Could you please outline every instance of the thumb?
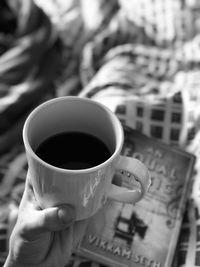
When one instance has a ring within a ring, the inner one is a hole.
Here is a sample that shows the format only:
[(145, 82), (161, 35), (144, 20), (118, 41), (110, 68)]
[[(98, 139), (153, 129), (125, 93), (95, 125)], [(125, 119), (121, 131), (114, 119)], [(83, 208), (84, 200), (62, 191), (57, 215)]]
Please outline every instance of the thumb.
[(75, 212), (72, 206), (68, 205), (61, 205), (63, 206), (47, 208), (42, 210), (35, 210), (32, 214), (27, 216), (23, 216), (23, 223), (22, 227), (23, 231), (22, 232), (25, 238), (29, 240), (33, 240), (37, 239), (40, 235), (46, 232), (52, 232), (62, 230), (70, 226), (75, 219)]

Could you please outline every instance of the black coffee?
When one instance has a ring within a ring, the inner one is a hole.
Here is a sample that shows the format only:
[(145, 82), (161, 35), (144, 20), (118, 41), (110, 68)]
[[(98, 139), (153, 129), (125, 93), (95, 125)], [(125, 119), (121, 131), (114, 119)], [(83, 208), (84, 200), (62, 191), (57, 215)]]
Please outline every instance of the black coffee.
[(55, 135), (47, 139), (38, 146), (36, 153), (41, 159), (50, 164), (57, 167), (67, 169), (72, 169), (74, 170), (90, 168), (98, 165), (102, 163), (108, 159), (112, 155), (107, 147), (101, 140), (96, 137), (89, 134), (82, 133), (76, 132), (67, 132)]

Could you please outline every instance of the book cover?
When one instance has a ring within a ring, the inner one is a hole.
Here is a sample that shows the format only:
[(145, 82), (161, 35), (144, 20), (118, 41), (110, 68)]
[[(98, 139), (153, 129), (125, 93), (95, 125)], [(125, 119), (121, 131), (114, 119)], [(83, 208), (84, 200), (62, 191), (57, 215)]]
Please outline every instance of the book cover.
[[(113, 200), (108, 200), (104, 207), (96, 214), (91, 219), (85, 234), (78, 249), (78, 254), (85, 257), (108, 266), (119, 267), (125, 266), (132, 267), (171, 267), (177, 243), (187, 199), (191, 187), (192, 175), (195, 157), (191, 154), (158, 141), (152, 138), (146, 136), (125, 126), (124, 130), (125, 136), (125, 140), (122, 154), (128, 156), (137, 158), (143, 162), (148, 168), (150, 173), (152, 182), (148, 192), (144, 199), (134, 205), (121, 203)], [(116, 172), (112, 182), (127, 187), (131, 186), (129, 183), (130, 176), (123, 173)], [(138, 186), (136, 181), (135, 186)]]

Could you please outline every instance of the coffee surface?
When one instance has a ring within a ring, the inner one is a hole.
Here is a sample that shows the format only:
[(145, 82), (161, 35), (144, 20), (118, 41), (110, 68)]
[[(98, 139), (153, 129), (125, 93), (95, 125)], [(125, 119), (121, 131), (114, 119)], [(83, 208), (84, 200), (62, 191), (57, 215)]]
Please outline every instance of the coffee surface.
[(39, 157), (46, 162), (56, 167), (67, 169), (71, 169), (75, 170), (82, 169), (91, 168), (100, 164), (107, 160), (111, 155), (110, 151), (107, 147), (101, 140), (94, 136), (89, 134), (77, 132), (65, 132), (50, 137), (40, 144), (35, 153)]

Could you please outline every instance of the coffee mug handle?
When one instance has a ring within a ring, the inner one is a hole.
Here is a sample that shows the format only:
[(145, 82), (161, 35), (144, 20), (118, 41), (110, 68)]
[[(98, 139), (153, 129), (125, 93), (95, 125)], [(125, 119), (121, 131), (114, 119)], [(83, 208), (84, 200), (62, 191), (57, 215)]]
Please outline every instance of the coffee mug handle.
[[(142, 199), (147, 192), (151, 183), (150, 176), (147, 167), (140, 161), (134, 158), (124, 156), (120, 156), (120, 158), (117, 165), (116, 171), (121, 171), (126, 173), (127, 175), (127, 179), (135, 179), (140, 185), (140, 189), (129, 189), (112, 184), (111, 186), (111, 190), (109, 192), (108, 198), (118, 201), (133, 204), (137, 202)], [(131, 184), (131, 180), (130, 183), (127, 184)]]

